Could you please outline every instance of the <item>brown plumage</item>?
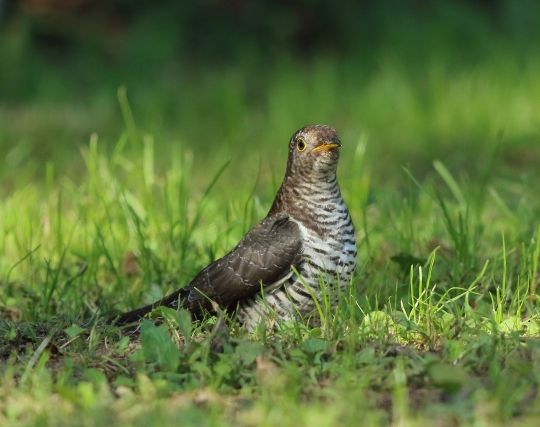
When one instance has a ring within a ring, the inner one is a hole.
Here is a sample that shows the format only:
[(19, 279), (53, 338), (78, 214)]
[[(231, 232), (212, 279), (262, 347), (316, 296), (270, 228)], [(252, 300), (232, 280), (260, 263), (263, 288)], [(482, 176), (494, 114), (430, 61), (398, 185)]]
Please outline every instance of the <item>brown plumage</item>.
[(206, 311), (212, 312), (212, 300), (224, 309), (230, 311), (238, 309), (238, 320), (250, 328), (272, 315), (285, 319), (293, 318), (296, 314), (308, 314), (313, 307), (313, 295), (318, 296), (321, 275), (329, 282), (336, 282), (341, 288), (349, 282), (356, 264), (356, 245), (353, 226), (349, 213), (340, 193), (336, 177), (337, 165), (341, 143), (334, 129), (327, 126), (316, 125), (306, 127), (296, 132), (291, 139), (285, 177), (267, 216), (258, 224), (226, 255), (208, 265), (185, 287), (152, 304), (124, 314), (116, 319), (115, 324), (127, 324), (139, 319), (158, 306), (181, 307), (188, 309), (196, 318)]

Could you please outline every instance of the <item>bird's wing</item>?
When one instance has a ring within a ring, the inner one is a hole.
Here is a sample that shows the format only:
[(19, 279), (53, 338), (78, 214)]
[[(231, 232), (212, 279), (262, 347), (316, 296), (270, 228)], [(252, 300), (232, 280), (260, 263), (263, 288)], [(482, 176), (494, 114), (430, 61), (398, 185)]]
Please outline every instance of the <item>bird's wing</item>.
[(210, 300), (217, 302), (222, 308), (234, 308), (239, 301), (253, 296), (287, 276), (291, 271), (291, 267), (299, 262), (302, 249), (302, 242), (300, 230), (297, 224), (285, 216), (271, 216), (262, 221), (249, 232), (231, 252), (210, 264), (200, 272), (184, 290), (180, 304), (195, 314), (203, 309), (211, 309)]
[(220, 307), (227, 309), (235, 308), (239, 301), (254, 295), (285, 278), (291, 271), (291, 267), (296, 265), (300, 259), (302, 248), (301, 234), (298, 225), (285, 216), (273, 215), (265, 219), (251, 230), (230, 253), (215, 261), (199, 272), (189, 285), (174, 292), (154, 303), (115, 317), (109, 321), (119, 325), (124, 325), (138, 320), (158, 306), (181, 307), (186, 308), (196, 317), (200, 317), (203, 311), (213, 311), (212, 302), (216, 302)]

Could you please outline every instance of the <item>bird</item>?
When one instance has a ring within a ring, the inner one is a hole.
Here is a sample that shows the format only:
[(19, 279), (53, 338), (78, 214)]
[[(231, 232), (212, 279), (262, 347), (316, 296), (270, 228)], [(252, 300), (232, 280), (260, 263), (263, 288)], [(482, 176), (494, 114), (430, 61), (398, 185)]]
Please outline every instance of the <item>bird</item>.
[(233, 249), (201, 270), (188, 285), (147, 306), (117, 316), (114, 321), (117, 326), (134, 323), (159, 306), (187, 309), (195, 319), (202, 318), (206, 313), (215, 314), (217, 309), (235, 313), (237, 320), (249, 330), (254, 330), (260, 323), (275, 324), (277, 319), (288, 320), (295, 319), (299, 316), (315, 316), (316, 303), (323, 295), (323, 282), (344, 291), (350, 284), (357, 264), (357, 249), (354, 226), (350, 213), (341, 193), (337, 178), (337, 169), (341, 145), (341, 141), (335, 129), (326, 125), (309, 125), (298, 130), (291, 137), (288, 146), (288, 157), (284, 179), (266, 216), (248, 232)]

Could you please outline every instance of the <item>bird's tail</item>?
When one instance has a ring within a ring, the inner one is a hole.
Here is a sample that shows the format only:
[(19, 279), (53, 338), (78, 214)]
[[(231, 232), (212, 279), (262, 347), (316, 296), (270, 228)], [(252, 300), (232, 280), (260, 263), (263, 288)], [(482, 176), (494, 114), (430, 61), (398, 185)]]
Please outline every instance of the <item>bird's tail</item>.
[(184, 302), (187, 298), (189, 291), (187, 288), (182, 288), (151, 304), (142, 307), (116, 316), (109, 321), (109, 323), (119, 326), (126, 325), (137, 321), (143, 318), (147, 314), (156, 308), (161, 306), (179, 308), (184, 306)]

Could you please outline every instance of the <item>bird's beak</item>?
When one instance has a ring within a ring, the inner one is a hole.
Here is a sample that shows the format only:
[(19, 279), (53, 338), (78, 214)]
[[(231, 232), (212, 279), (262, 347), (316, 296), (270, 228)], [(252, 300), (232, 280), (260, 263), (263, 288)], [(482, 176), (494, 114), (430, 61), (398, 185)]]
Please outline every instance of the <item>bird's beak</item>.
[(326, 142), (312, 149), (312, 152), (317, 153), (322, 152), (326, 152), (332, 150), (336, 148), (341, 147), (340, 143), (331, 142), (326, 143)]

